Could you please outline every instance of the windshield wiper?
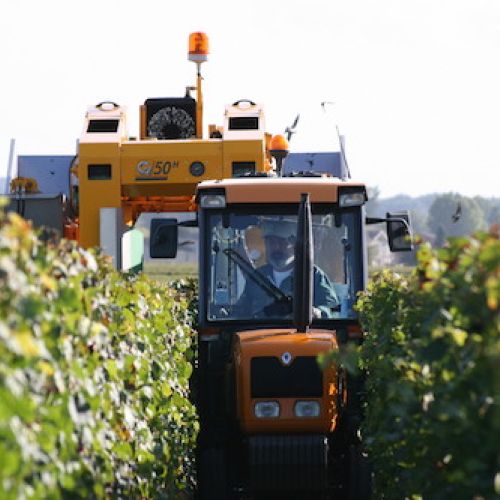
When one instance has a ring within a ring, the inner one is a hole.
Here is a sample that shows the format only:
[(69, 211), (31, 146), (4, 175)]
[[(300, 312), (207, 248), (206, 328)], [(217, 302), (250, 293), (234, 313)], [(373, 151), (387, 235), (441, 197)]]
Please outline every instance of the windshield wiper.
[(247, 276), (265, 291), (278, 302), (283, 302), (287, 303), (292, 301), (292, 297), (286, 294), (276, 286), (265, 276), (256, 269), (251, 266), (235, 249), (224, 249), (223, 252), (227, 257), (238, 265)]

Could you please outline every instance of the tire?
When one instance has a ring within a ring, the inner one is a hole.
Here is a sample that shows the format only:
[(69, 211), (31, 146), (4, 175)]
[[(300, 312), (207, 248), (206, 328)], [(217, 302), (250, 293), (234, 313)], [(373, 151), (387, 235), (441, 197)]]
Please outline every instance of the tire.
[(367, 456), (363, 451), (361, 445), (358, 444), (349, 446), (349, 475), (348, 496), (349, 500), (370, 500), (372, 497), (372, 467)]
[(201, 451), (199, 459), (198, 470), (198, 496), (199, 500), (227, 500), (231, 499), (225, 460), (225, 450), (222, 448), (209, 448)]

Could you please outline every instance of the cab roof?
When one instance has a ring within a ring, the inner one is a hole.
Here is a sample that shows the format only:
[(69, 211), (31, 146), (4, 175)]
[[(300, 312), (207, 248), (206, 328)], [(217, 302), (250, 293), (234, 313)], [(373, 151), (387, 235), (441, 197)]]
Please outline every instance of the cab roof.
[(344, 181), (333, 177), (324, 176), (320, 177), (262, 177), (236, 178), (201, 182), (197, 187), (197, 194), (210, 190), (225, 191), (226, 203), (299, 203), (302, 193), (309, 193), (311, 203), (334, 203), (338, 201), (339, 188), (358, 188), (366, 190), (365, 184), (353, 181)]

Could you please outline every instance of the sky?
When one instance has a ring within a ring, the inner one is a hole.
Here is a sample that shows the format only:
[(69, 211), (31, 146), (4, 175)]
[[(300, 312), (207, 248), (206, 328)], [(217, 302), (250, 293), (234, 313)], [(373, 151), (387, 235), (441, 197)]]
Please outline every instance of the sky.
[[(382, 198), (402, 194), (414, 196), (437, 192), (456, 192), (468, 196), (500, 197), (500, 0), (251, 0), (132, 1), (126, 0), (1, 0), (0, 5), (0, 178), (7, 169), (11, 138), (15, 138), (15, 155), (74, 155), (87, 107), (107, 99), (128, 107), (129, 134), (138, 136), (138, 108), (147, 97), (182, 96), (186, 86), (195, 84), (195, 65), (187, 60), (188, 33), (204, 30), (210, 39), (210, 60), (202, 66), (204, 99), (204, 134), (209, 123), (222, 124), (225, 105), (244, 97), (265, 105), (267, 131), (281, 134), (300, 112), (298, 128), (289, 145), (292, 151), (328, 150), (336, 147), (336, 126), (345, 137), (347, 159), (353, 178), (379, 188)], [(321, 109), (322, 101), (333, 103)]]

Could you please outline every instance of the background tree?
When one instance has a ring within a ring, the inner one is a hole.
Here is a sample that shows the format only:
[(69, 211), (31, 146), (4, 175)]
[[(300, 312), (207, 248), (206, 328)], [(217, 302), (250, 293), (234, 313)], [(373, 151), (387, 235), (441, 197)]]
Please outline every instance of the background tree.
[(444, 243), (446, 238), (445, 230), (441, 224), (437, 227), (437, 229), (435, 233), (435, 246), (441, 247)]
[(368, 200), (366, 204), (366, 210), (367, 216), (372, 217), (381, 217), (385, 215), (385, 213), (380, 212), (381, 207), (379, 202), (380, 200), (380, 190), (378, 186), (367, 186), (367, 192)]
[(456, 193), (446, 193), (436, 197), (430, 208), (427, 223), (432, 232), (437, 235), (452, 236), (460, 236), (469, 235), (478, 230), (485, 228), (485, 222), (483, 210), (475, 200)]
[(481, 196), (476, 196), (472, 199), (476, 202), (483, 212), (485, 218), (491, 209), (494, 203), (494, 199), (491, 199), (485, 198)]
[(491, 225), (496, 223), (500, 223), (500, 203), (496, 203), (498, 204), (492, 206), (488, 213), (486, 218), (488, 226), (492, 226)]

